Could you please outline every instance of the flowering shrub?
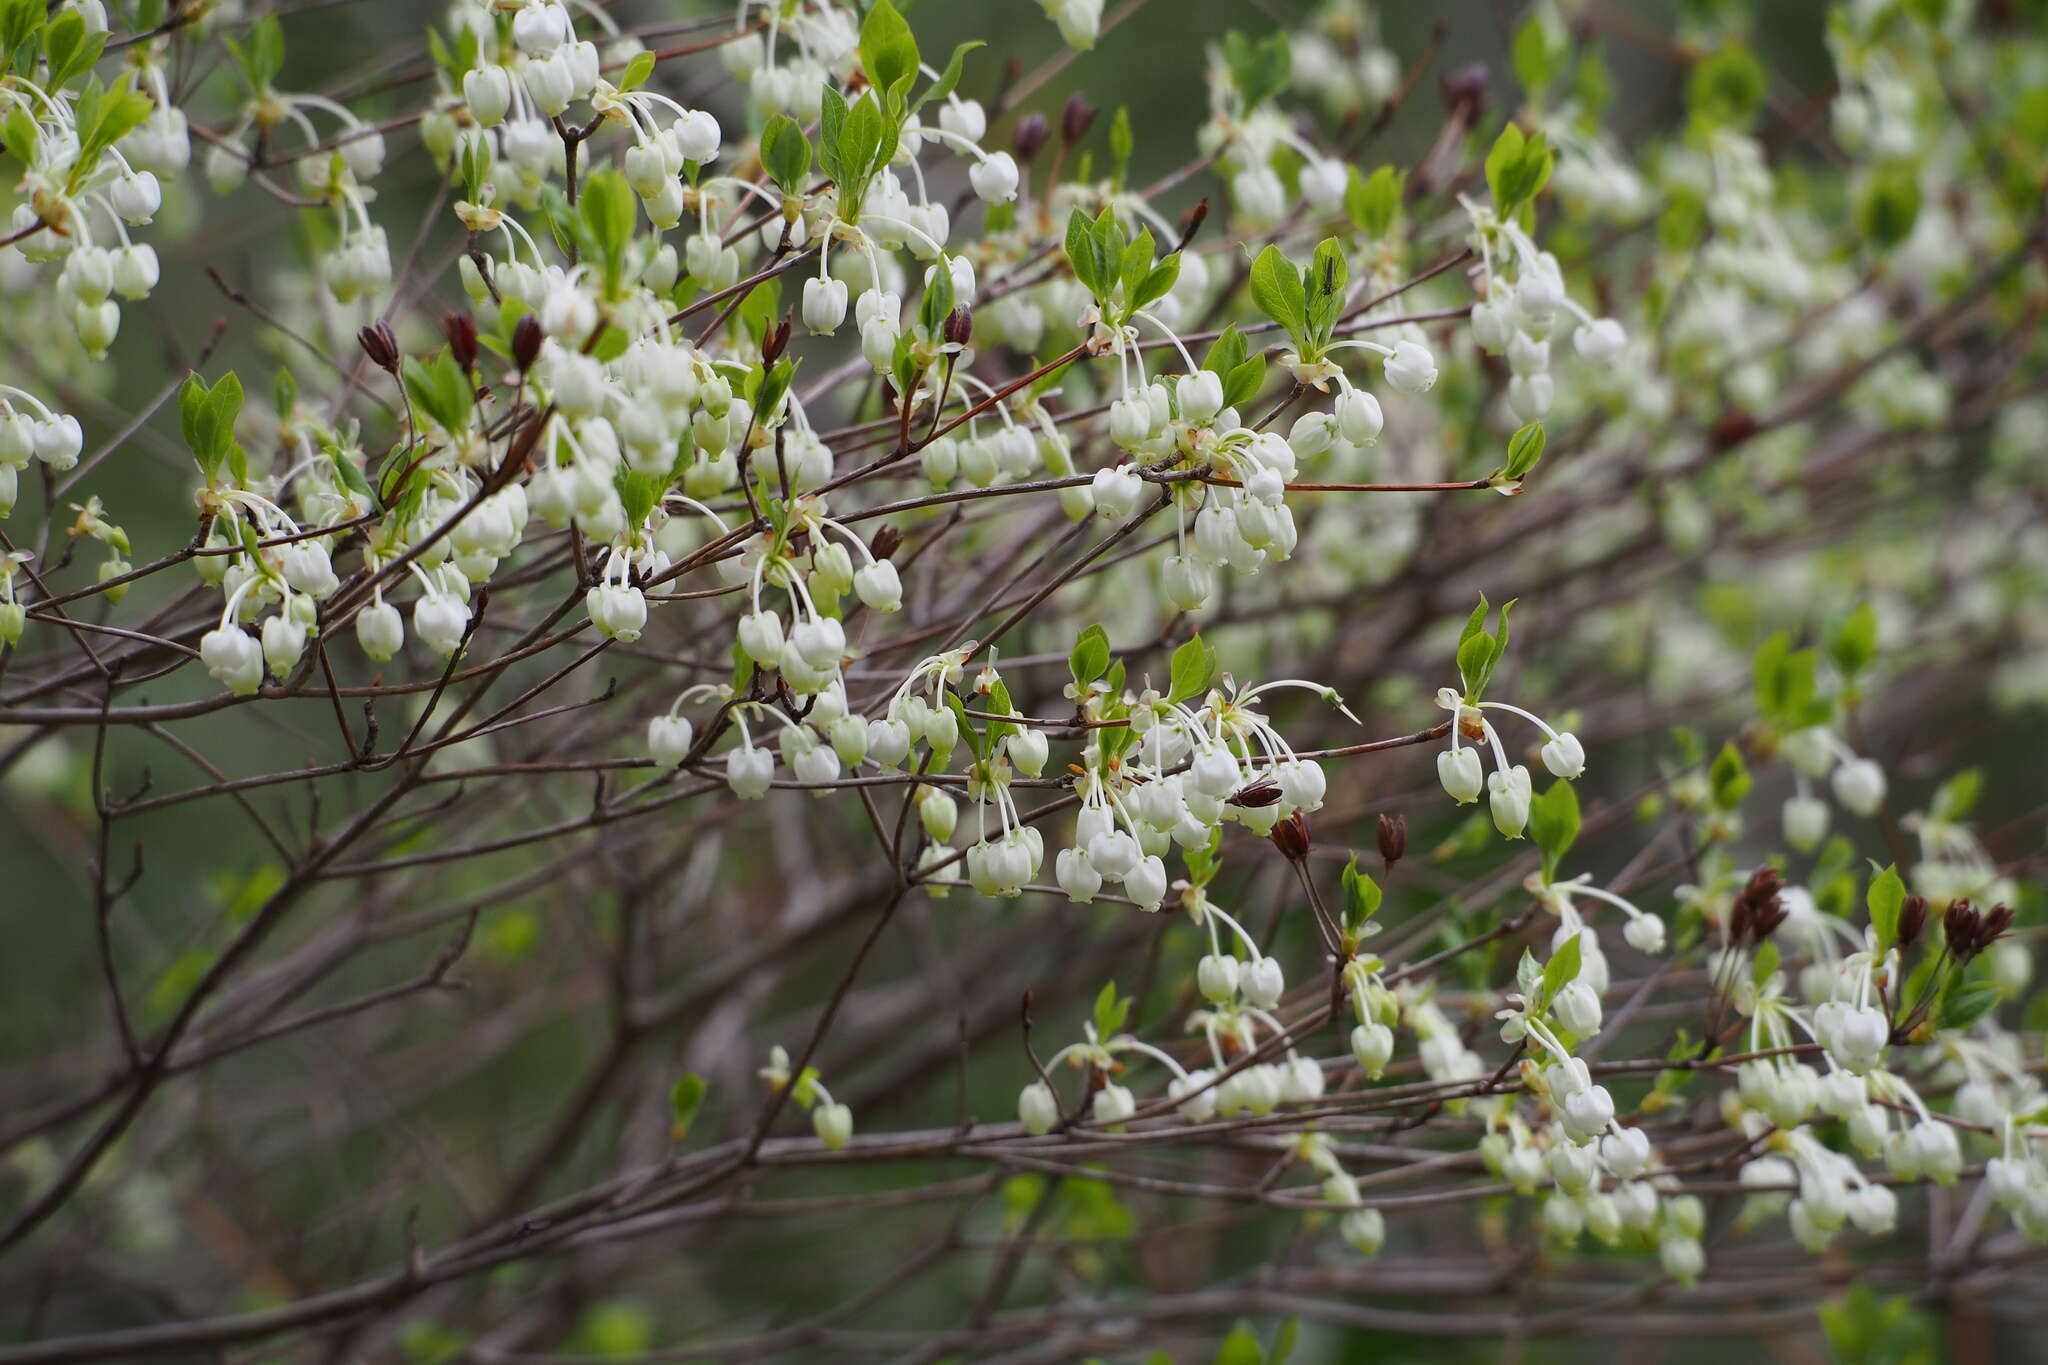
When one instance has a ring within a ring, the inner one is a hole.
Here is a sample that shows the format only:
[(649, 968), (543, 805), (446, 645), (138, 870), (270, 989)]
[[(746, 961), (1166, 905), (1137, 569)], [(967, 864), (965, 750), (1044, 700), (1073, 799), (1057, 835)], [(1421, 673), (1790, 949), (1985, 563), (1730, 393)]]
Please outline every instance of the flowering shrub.
[[(1820, 1331), (1858, 1360), (1919, 1331), (1902, 1295), (1982, 1302), (2048, 1245), (2041, 995), (2030, 994), (2041, 824), (2031, 726), (2048, 689), (2040, 456), (2048, 33), (2039, 4), (1853, 0), (1827, 12), (1828, 92), (1804, 95), (1771, 66), (1747, 5), (1698, 3), (1673, 33), (1600, 5), (1539, 0), (1516, 18), (1502, 70), (1453, 65), (1463, 18), (1396, 54), (1361, 0), (1320, 3), (1291, 31), (1181, 33), (1160, 6), (1043, 0), (1063, 52), (1032, 69), (974, 41), (942, 51), (889, 0), (757, 0), (684, 18), (581, 0), (457, 0), (354, 76), (314, 12), (161, 0), (0, 0), (8, 368), (0, 392), (0, 700), (19, 952), (0, 1204), (7, 1363), (279, 1349), (362, 1359), (1086, 1358), (1277, 1359), (1340, 1333)], [(1205, 71), (1209, 114), (1191, 134), (1090, 103), (1118, 79), (1097, 53), (1140, 32), (1145, 60)], [(1620, 102), (1610, 64), (1671, 88)]]

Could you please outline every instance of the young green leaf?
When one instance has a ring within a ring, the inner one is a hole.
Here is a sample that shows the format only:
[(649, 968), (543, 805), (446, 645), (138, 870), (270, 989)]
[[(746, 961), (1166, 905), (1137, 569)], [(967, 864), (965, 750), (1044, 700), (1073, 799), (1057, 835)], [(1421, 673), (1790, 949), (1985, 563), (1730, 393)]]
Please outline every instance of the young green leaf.
[(1574, 932), (1553, 954), (1551, 958), (1544, 966), (1542, 976), (1542, 996), (1545, 1002), (1554, 1001), (1561, 990), (1577, 978), (1582, 962), (1582, 935)]
[(1574, 789), (1568, 781), (1558, 780), (1548, 790), (1531, 798), (1527, 832), (1541, 850), (1545, 882), (1555, 881), (1560, 863), (1577, 838), (1581, 825), (1580, 806)]
[(1288, 332), (1300, 349), (1306, 346), (1308, 323), (1307, 304), (1300, 276), (1278, 247), (1269, 244), (1256, 257), (1250, 270), (1250, 285), (1254, 302), (1265, 316)]
[(1214, 649), (1201, 636), (1196, 635), (1177, 648), (1170, 659), (1170, 700), (1183, 701), (1200, 695), (1208, 689), (1216, 674), (1216, 657)]
[(670, 1104), (672, 1120), (670, 1134), (673, 1141), (681, 1141), (686, 1135), (708, 1091), (708, 1085), (700, 1074), (693, 1072), (684, 1075), (675, 1082), (670, 1091)]
[(1872, 881), (1865, 897), (1871, 926), (1876, 936), (1879, 952), (1886, 950), (1897, 941), (1902, 909), (1906, 896), (1905, 886), (1894, 866), (1888, 865)]
[(1106, 632), (1101, 625), (1095, 624), (1082, 632), (1070, 654), (1070, 673), (1077, 688), (1084, 690), (1103, 676), (1109, 665), (1112, 650)]

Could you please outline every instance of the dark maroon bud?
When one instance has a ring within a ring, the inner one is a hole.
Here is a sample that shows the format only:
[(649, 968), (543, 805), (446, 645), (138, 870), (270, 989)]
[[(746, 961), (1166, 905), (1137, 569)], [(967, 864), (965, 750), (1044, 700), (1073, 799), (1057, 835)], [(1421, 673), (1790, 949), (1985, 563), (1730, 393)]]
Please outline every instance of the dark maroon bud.
[(1078, 143), (1086, 134), (1099, 112), (1077, 91), (1069, 98), (1063, 109), (1061, 121), (1061, 136), (1069, 144)]
[(1906, 898), (1902, 906), (1898, 930), (1898, 942), (1901, 949), (1910, 949), (1919, 939), (1925, 928), (1929, 912), (1929, 906), (1925, 897), (1914, 895)]
[(947, 316), (942, 326), (943, 339), (948, 344), (964, 346), (970, 341), (973, 329), (972, 311), (964, 306), (956, 306)]
[(1020, 164), (1027, 164), (1033, 160), (1046, 141), (1050, 131), (1048, 122), (1042, 114), (1032, 113), (1020, 120), (1013, 136), (1013, 151)]
[(544, 333), (538, 321), (530, 314), (521, 318), (516, 325), (513, 336), (512, 353), (515, 365), (522, 371), (529, 370), (536, 361), (544, 339)]
[(1390, 867), (1404, 856), (1407, 843), (1407, 830), (1405, 815), (1388, 816), (1382, 813), (1378, 818), (1378, 849), (1386, 866)]
[(871, 552), (876, 559), (889, 559), (902, 544), (903, 534), (893, 526), (885, 526), (874, 535), (869, 547)]
[(2009, 930), (2015, 920), (2015, 912), (2008, 906), (2002, 903), (1996, 905), (1984, 915), (1978, 942), (1980, 952), (1989, 947)]
[(764, 334), (762, 344), (762, 356), (764, 365), (773, 366), (785, 350), (791, 335), (791, 318), (786, 314), (777, 326), (767, 330)]
[(450, 345), (451, 353), (466, 372), (473, 370), (479, 353), (478, 330), (473, 317), (466, 313), (446, 315), (442, 321), (443, 331)]
[(387, 323), (381, 321), (364, 327), (358, 333), (357, 340), (367, 357), (379, 368), (391, 373), (396, 373), (400, 356), (395, 336)]
[(1205, 196), (1185, 216), (1179, 241), (1176, 250), (1185, 249), (1203, 225), (1209, 213), (1209, 200)]
[(1716, 451), (1725, 450), (1739, 445), (1748, 440), (1761, 429), (1761, 424), (1753, 414), (1737, 406), (1724, 410), (1710, 427), (1709, 440)]
[(1483, 62), (1475, 62), (1443, 75), (1440, 86), (1446, 109), (1455, 113), (1462, 110), (1475, 115), (1484, 107), (1487, 85), (1487, 68)]
[(1311, 844), (1307, 823), (1301, 812), (1296, 812), (1275, 825), (1270, 837), (1275, 847), (1291, 862), (1299, 862), (1307, 857)]
[(1971, 901), (1965, 897), (1951, 903), (1944, 912), (1943, 927), (1945, 940), (1950, 952), (1960, 959), (1975, 956), (1975, 943), (1981, 922), (1981, 917)]

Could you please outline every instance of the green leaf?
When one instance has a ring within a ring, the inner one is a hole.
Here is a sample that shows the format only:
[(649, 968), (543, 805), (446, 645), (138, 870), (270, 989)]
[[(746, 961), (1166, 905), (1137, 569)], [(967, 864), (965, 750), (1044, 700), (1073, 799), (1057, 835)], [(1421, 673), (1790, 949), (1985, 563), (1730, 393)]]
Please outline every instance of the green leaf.
[(1155, 252), (1155, 240), (1147, 227), (1123, 249), (1118, 265), (1118, 276), (1127, 302), (1133, 300), (1140, 285), (1154, 268)]
[(1910, 237), (1920, 212), (1922, 198), (1918, 168), (1909, 161), (1894, 159), (1878, 163), (1870, 171), (1855, 204), (1855, 222), (1858, 235), (1882, 250), (1894, 250)]
[(1766, 941), (1756, 952), (1751, 969), (1752, 984), (1759, 991), (1763, 990), (1778, 969), (1781, 959), (1780, 951), (1775, 941)]
[(1087, 249), (1092, 257), (1091, 269), (1101, 288), (1100, 298), (1106, 302), (1108, 296), (1118, 287), (1125, 250), (1125, 233), (1112, 208), (1106, 205), (1090, 225)]
[(1307, 305), (1300, 276), (1278, 247), (1269, 244), (1256, 257), (1250, 270), (1250, 285), (1254, 301), (1264, 315), (1287, 331), (1300, 350), (1306, 348), (1308, 324)]
[(232, 370), (210, 387), (195, 373), (188, 378), (179, 395), (181, 431), (187, 445), (210, 485), (216, 483), (221, 466), (236, 452), (235, 426), (244, 398), (243, 388), (236, 374)]
[(15, 54), (33, 38), (46, 22), (49, 9), (43, 0), (4, 0), (0, 5), (0, 72), (12, 66)]
[(1355, 166), (1349, 167), (1344, 203), (1347, 216), (1360, 232), (1373, 239), (1385, 239), (1391, 237), (1399, 220), (1405, 187), (1405, 173), (1383, 164), (1368, 177), (1363, 177)]
[(1325, 238), (1316, 246), (1310, 265), (1303, 275), (1302, 286), (1305, 299), (1308, 340), (1313, 354), (1304, 353), (1304, 358), (1318, 358), (1328, 344), (1343, 308), (1348, 267), (1337, 238)]
[(1488, 664), (1492, 658), (1495, 642), (1489, 633), (1481, 632), (1464, 640), (1457, 652), (1457, 665), (1464, 687), (1466, 701), (1476, 701), (1483, 692)]
[(1216, 655), (1214, 650), (1200, 635), (1196, 635), (1177, 648), (1171, 658), (1169, 700), (1184, 701), (1200, 695), (1208, 689), (1216, 674)]
[(1574, 789), (1569, 782), (1559, 779), (1545, 792), (1531, 798), (1527, 832), (1542, 852), (1545, 881), (1554, 881), (1562, 859), (1576, 840), (1581, 827), (1581, 811)]
[(980, 40), (969, 40), (956, 45), (947, 63), (936, 80), (922, 92), (912, 106), (913, 110), (930, 101), (945, 98), (957, 88), (964, 68), (964, 59), (968, 53), (986, 45)]
[(1876, 657), (1878, 641), (1877, 619), (1873, 607), (1867, 602), (1860, 605), (1846, 617), (1828, 641), (1828, 652), (1837, 667), (1846, 677), (1853, 678), (1869, 667)]
[(853, 171), (845, 162), (841, 151), (849, 113), (847, 104), (830, 82), (823, 84), (821, 95), (819, 139), (817, 150), (819, 161), (826, 175), (847, 194), (852, 192)]
[(1763, 68), (1746, 46), (1731, 42), (1699, 62), (1693, 69), (1688, 86), (1688, 108), (1694, 121), (1707, 128), (1746, 126), (1762, 107), (1769, 83)]
[(632, 240), (635, 217), (635, 197), (623, 174), (615, 168), (605, 167), (588, 176), (581, 192), (578, 209), (593, 249), (604, 263), (608, 285), (615, 286), (622, 276), (626, 249)]
[(1983, 785), (1983, 771), (1979, 768), (1971, 768), (1958, 772), (1945, 781), (1934, 793), (1929, 806), (1929, 817), (1938, 822), (1951, 823), (1966, 820), (1975, 807)]
[(693, 1072), (687, 1073), (675, 1082), (670, 1091), (670, 1105), (672, 1118), (671, 1139), (680, 1142), (686, 1135), (707, 1094), (708, 1086), (700, 1074)]
[(631, 60), (614, 86), (621, 91), (629, 91), (642, 85), (653, 72), (656, 60), (655, 53), (650, 49), (639, 51)]
[(1219, 1345), (1212, 1365), (1263, 1365), (1264, 1353), (1249, 1323), (1239, 1322)]
[(1063, 244), (1066, 257), (1076, 279), (1090, 291), (1091, 295), (1099, 298), (1107, 292), (1096, 270), (1091, 221), (1081, 209), (1075, 208), (1070, 211)]
[(813, 156), (811, 144), (796, 121), (786, 115), (776, 114), (764, 127), (760, 141), (760, 160), (772, 179), (787, 193), (800, 193), (809, 174)]
[(1531, 7), (1522, 22), (1515, 30), (1510, 45), (1511, 61), (1517, 80), (1532, 97), (1540, 100), (1542, 93), (1564, 70), (1569, 58), (1569, 39), (1555, 13), (1545, 5), (1538, 4)]
[(1249, 343), (1234, 323), (1230, 323), (1211, 344), (1205, 354), (1202, 367), (1223, 377), (1228, 375), (1232, 369), (1243, 363), (1249, 354)]
[(1543, 1001), (1554, 1001), (1561, 990), (1577, 978), (1581, 967), (1582, 955), (1581, 933), (1575, 933), (1554, 952), (1544, 967), (1541, 980)]
[(0, 121), (0, 146), (25, 166), (35, 165), (39, 159), (37, 153), (41, 139), (38, 123), (23, 105), (15, 104)]
[(47, 90), (60, 90), (76, 77), (90, 70), (98, 60), (107, 42), (107, 33), (88, 33), (83, 15), (75, 8), (66, 8), (43, 28), (43, 50), (50, 69), (42, 83)]
[(1500, 474), (1503, 478), (1518, 482), (1526, 477), (1541, 459), (1546, 446), (1546, 434), (1542, 421), (1529, 422), (1515, 432), (1508, 443), (1507, 461)]
[(1360, 870), (1355, 852), (1351, 857), (1342, 875), (1342, 888), (1346, 906), (1344, 926), (1355, 935), (1376, 914), (1382, 903), (1383, 895), (1382, 890), (1371, 876)]
[(1508, 179), (1518, 170), (1525, 148), (1526, 140), (1518, 125), (1507, 123), (1497, 137), (1485, 161), (1485, 176), (1497, 216), (1506, 217), (1511, 213), (1515, 205), (1509, 198), (1506, 186)]
[(1119, 105), (1111, 121), (1109, 135), (1114, 177), (1121, 183), (1134, 151), (1134, 141), (1128, 107)]
[(1144, 308), (1169, 293), (1177, 281), (1181, 266), (1181, 255), (1177, 252), (1166, 257), (1150, 270), (1129, 294), (1130, 305), (1133, 309)]
[(463, 431), (469, 426), (475, 407), (474, 391), (469, 377), (447, 351), (443, 350), (429, 363), (407, 356), (401, 371), (406, 390), (415, 407), (443, 430), (452, 433)]
[(1084, 690), (1104, 675), (1110, 665), (1111, 649), (1106, 632), (1101, 625), (1095, 624), (1083, 631), (1070, 653), (1070, 673), (1078, 689)]
[(1281, 1321), (1275, 1336), (1273, 1345), (1267, 1356), (1265, 1365), (1283, 1365), (1292, 1355), (1297, 1345), (1299, 1333), (1299, 1319), (1291, 1317)]
[(1221, 53), (1232, 84), (1241, 97), (1243, 112), (1249, 112), (1285, 87), (1291, 75), (1291, 53), (1288, 34), (1278, 31), (1255, 42), (1234, 29), (1225, 34), (1221, 46)]
[(1094, 1001), (1093, 1016), (1098, 1041), (1106, 1041), (1121, 1031), (1132, 1007), (1133, 999), (1118, 997), (1115, 980), (1109, 980), (1103, 987)]
[(902, 101), (919, 70), (919, 51), (910, 27), (890, 0), (877, 0), (861, 25), (859, 47), (861, 64), (870, 84), (891, 100)]
[(266, 15), (249, 27), (240, 43), (231, 37), (224, 39), (253, 94), (261, 96), (266, 94), (283, 65), (284, 45), (281, 28), (275, 15)]
[(106, 150), (146, 121), (155, 107), (151, 99), (134, 88), (133, 72), (124, 72), (111, 89), (103, 89), (96, 78), (88, 81), (82, 91), (76, 110), (76, 124), (80, 143), (68, 181), (74, 188), (84, 183)]
[(1482, 629), (1490, 608), (1483, 595), (1462, 629), (1457, 654), (1457, 664), (1464, 687), (1464, 701), (1474, 704), (1480, 701), (1507, 648), (1509, 615), (1515, 603), (1512, 599), (1500, 609), (1501, 633), (1496, 637)]
[(1224, 393), (1226, 406), (1239, 407), (1256, 395), (1264, 385), (1267, 364), (1263, 353), (1253, 356), (1231, 370), (1224, 378)]
[(1747, 797), (1753, 785), (1753, 779), (1747, 770), (1739, 752), (1732, 743), (1725, 743), (1710, 766), (1708, 775), (1711, 797), (1715, 808), (1724, 811), (1731, 811), (1739, 807)]
[(1906, 897), (1906, 889), (1894, 866), (1888, 865), (1872, 881), (1866, 895), (1866, 906), (1880, 953), (1892, 946), (1897, 940), (1902, 908)]
[(1969, 1028), (1991, 1010), (2001, 999), (2002, 993), (1995, 983), (1988, 981), (1961, 982), (1946, 993), (1941, 1003), (1936, 1022), (1938, 1028), (1960, 1030)]

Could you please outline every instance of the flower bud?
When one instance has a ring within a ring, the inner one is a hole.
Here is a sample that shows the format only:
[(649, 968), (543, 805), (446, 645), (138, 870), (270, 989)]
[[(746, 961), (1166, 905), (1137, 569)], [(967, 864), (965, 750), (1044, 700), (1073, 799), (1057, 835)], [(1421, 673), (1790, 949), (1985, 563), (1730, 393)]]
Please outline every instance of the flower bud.
[(358, 642), (367, 657), (376, 662), (384, 662), (394, 657), (404, 643), (404, 625), (398, 609), (391, 604), (380, 600), (363, 609), (356, 618), (356, 630)]
[(935, 787), (926, 787), (919, 799), (918, 812), (921, 824), (933, 842), (942, 844), (950, 841), (957, 826), (957, 805), (948, 795)]
[(463, 77), (463, 94), (473, 120), (482, 128), (494, 127), (503, 121), (510, 107), (512, 95), (511, 74), (503, 66), (489, 65), (472, 69)]
[(670, 132), (685, 161), (702, 164), (716, 159), (721, 145), (722, 131), (715, 117), (707, 111), (699, 109), (683, 112), (671, 127)]
[(729, 751), (727, 755), (727, 782), (734, 794), (742, 799), (761, 799), (771, 787), (773, 775), (773, 755), (768, 749), (743, 746)]
[(1277, 1006), (1285, 991), (1284, 969), (1275, 957), (1263, 956), (1252, 962), (1241, 964), (1239, 975), (1239, 986), (1247, 1003), (1256, 1008), (1269, 1010)]
[(1050, 1087), (1044, 1081), (1035, 1081), (1023, 1088), (1019, 1095), (1018, 1108), (1020, 1122), (1029, 1133), (1042, 1135), (1050, 1131), (1060, 1118), (1058, 1102)]
[(1455, 802), (1461, 805), (1476, 801), (1485, 783), (1481, 759), (1477, 750), (1469, 745), (1440, 752), (1437, 760), (1440, 783)]
[(1568, 1032), (1580, 1038), (1588, 1037), (1598, 1032), (1603, 1017), (1599, 998), (1585, 982), (1574, 980), (1561, 988), (1556, 999), (1552, 1002), (1551, 1009), (1559, 1024)]
[(1418, 395), (1431, 389), (1438, 378), (1438, 370), (1429, 351), (1417, 343), (1404, 340), (1395, 344), (1394, 354), (1385, 359), (1384, 370), (1388, 382), (1399, 392), (1410, 395)]
[(1233, 957), (1215, 953), (1203, 955), (1198, 963), (1196, 977), (1197, 986), (1204, 999), (1212, 1004), (1221, 1005), (1233, 1000), (1237, 991), (1239, 972), (1239, 961)]
[(1098, 894), (1103, 883), (1102, 875), (1093, 865), (1082, 850), (1074, 848), (1060, 850), (1055, 862), (1056, 882), (1073, 903), (1089, 903)]
[(251, 695), (259, 689), (263, 681), (264, 661), (258, 641), (236, 625), (224, 625), (207, 632), (201, 639), (200, 650), (201, 659), (210, 675), (236, 695)]
[(1392, 1031), (1388, 1026), (1377, 1022), (1369, 1022), (1356, 1026), (1351, 1030), (1349, 1040), (1353, 1057), (1369, 1079), (1379, 1079), (1394, 1051), (1395, 1041)]
[(1167, 876), (1162, 859), (1155, 855), (1146, 855), (1123, 878), (1124, 891), (1144, 910), (1151, 911), (1158, 909), (1168, 890)]
[(848, 291), (845, 282), (833, 278), (821, 276), (806, 280), (802, 297), (802, 320), (806, 328), (814, 334), (822, 335), (834, 332), (845, 321), (848, 305)]
[(837, 1151), (845, 1147), (853, 1134), (853, 1118), (849, 1107), (841, 1102), (819, 1104), (812, 1111), (813, 1128), (817, 1135), (829, 1150)]
[(1211, 371), (1201, 370), (1185, 376), (1180, 380), (1177, 391), (1183, 417), (1192, 422), (1201, 423), (1210, 420), (1222, 410), (1224, 396), (1220, 377)]
[(1533, 786), (1526, 767), (1518, 764), (1507, 770), (1497, 770), (1487, 776), (1487, 785), (1491, 813), (1497, 829), (1507, 838), (1520, 838), (1527, 823)]
[(1351, 445), (1370, 446), (1376, 443), (1384, 427), (1384, 417), (1378, 400), (1370, 393), (1356, 388), (1347, 388), (1338, 395), (1335, 405), (1335, 419), (1338, 431)]
[(304, 650), (307, 634), (306, 626), (293, 618), (287, 610), (265, 620), (261, 629), (261, 648), (265, 661), (273, 674), (282, 678), (296, 665)]
[(1568, 732), (1558, 734), (1541, 748), (1540, 757), (1547, 770), (1554, 776), (1564, 779), (1577, 779), (1585, 770), (1585, 754), (1583, 746), (1576, 736)]
[(1835, 795), (1842, 805), (1858, 815), (1868, 816), (1874, 813), (1884, 800), (1887, 788), (1885, 775), (1880, 765), (1871, 759), (1857, 758), (1842, 762), (1833, 772), (1831, 782)]
[(1092, 1117), (1096, 1123), (1106, 1125), (1117, 1125), (1130, 1118), (1136, 1109), (1135, 1098), (1127, 1088), (1112, 1082), (1104, 1085), (1092, 1096), (1091, 1107)]
[(858, 570), (853, 577), (854, 591), (861, 601), (872, 610), (890, 614), (902, 608), (903, 591), (899, 575), (893, 563), (886, 559), (878, 559)]
[(1663, 919), (1648, 913), (1630, 917), (1623, 929), (1623, 940), (1639, 952), (1649, 955), (1661, 955), (1666, 945), (1666, 931)]
[(1794, 795), (1786, 800), (1782, 812), (1783, 835), (1792, 847), (1802, 852), (1812, 852), (1826, 836), (1830, 820), (1830, 809), (1824, 801), (1809, 795)]
[(693, 744), (694, 736), (692, 723), (684, 716), (665, 714), (654, 717), (649, 724), (647, 741), (649, 753), (657, 765), (666, 768), (678, 768), (687, 756)]
[(984, 201), (992, 203), (1005, 202), (1015, 198), (1020, 181), (1019, 167), (1010, 153), (998, 151), (977, 162), (969, 171), (969, 180), (977, 196)]

